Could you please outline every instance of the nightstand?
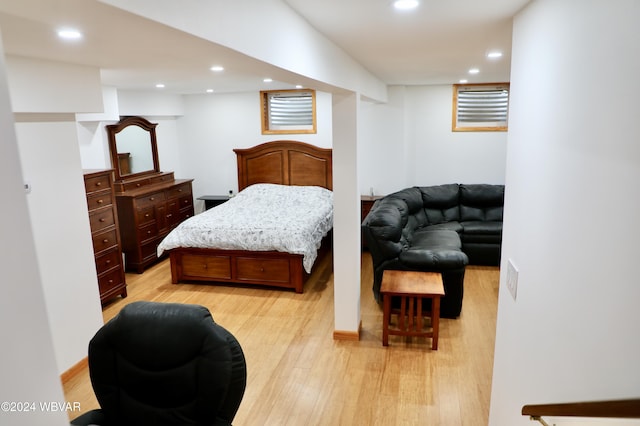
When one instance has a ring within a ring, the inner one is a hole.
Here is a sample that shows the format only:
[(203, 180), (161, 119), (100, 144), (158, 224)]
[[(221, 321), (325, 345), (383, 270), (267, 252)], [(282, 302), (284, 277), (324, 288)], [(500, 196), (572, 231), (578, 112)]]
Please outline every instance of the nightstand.
[(228, 201), (229, 197), (228, 195), (203, 195), (203, 196), (196, 198), (199, 200), (203, 200), (205, 204), (205, 210), (206, 210), (224, 203), (224, 202)]

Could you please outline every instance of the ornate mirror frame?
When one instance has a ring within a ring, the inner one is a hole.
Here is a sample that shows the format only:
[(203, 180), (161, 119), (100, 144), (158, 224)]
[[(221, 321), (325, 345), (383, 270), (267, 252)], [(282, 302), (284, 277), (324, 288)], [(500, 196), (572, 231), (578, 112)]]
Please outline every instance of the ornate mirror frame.
[[(106, 126), (111, 154), (112, 166), (115, 171), (115, 181), (123, 181), (144, 176), (158, 174), (160, 171), (158, 156), (156, 133), (155, 130), (157, 123), (152, 123), (142, 117), (136, 116), (124, 116), (118, 123)], [(147, 143), (150, 144), (149, 154), (152, 158), (143, 159), (150, 165), (152, 161), (152, 168), (137, 171), (129, 169), (130, 163), (129, 153), (118, 151), (118, 136), (123, 131), (132, 126), (137, 126), (148, 133), (149, 140), (140, 139), (141, 144)]]

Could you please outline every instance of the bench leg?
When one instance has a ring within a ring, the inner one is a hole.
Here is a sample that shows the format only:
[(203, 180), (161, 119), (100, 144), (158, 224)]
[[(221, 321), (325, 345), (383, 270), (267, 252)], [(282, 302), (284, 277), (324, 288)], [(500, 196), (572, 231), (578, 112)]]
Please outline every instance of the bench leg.
[(432, 330), (432, 350), (437, 350), (438, 346), (439, 325), (440, 309), (440, 296), (434, 296), (432, 299), (431, 322)]
[(387, 294), (383, 294), (383, 335), (382, 342), (383, 346), (388, 346), (389, 326), (391, 310), (391, 297)]

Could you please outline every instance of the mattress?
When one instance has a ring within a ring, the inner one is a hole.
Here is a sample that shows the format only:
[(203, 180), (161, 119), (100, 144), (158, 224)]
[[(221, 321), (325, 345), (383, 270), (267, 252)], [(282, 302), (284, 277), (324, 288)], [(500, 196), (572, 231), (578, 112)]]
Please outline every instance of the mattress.
[(271, 184), (255, 184), (246, 188), (224, 203), (186, 220), (168, 234), (159, 245), (157, 251), (159, 256), (166, 251), (180, 247), (212, 248), (219, 249), (257, 251), (278, 251), (303, 255), (303, 264), (305, 271), (309, 273), (315, 261), (322, 240), (333, 227), (333, 192), (327, 189), (315, 186), (290, 186)]

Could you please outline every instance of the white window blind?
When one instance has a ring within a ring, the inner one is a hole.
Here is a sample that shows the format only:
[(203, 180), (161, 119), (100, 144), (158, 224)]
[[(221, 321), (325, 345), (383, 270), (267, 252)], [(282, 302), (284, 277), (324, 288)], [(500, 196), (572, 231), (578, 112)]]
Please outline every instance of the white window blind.
[(270, 121), (273, 126), (309, 126), (313, 124), (312, 115), (312, 99), (310, 94), (301, 95), (285, 94), (274, 94), (270, 96), (269, 109), (269, 117)]
[(509, 92), (509, 84), (481, 84), (479, 85), (454, 85), (454, 116), (453, 131), (507, 130), (508, 122)]
[(315, 92), (311, 90), (287, 90), (283, 91), (273, 91), (261, 92), (263, 105), (263, 133), (315, 133)]

